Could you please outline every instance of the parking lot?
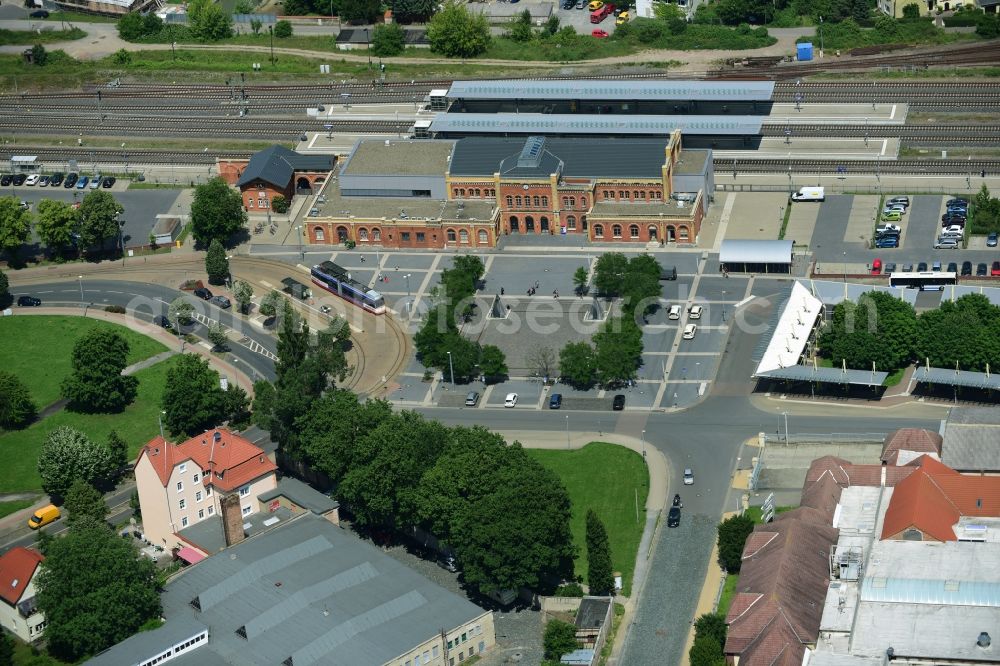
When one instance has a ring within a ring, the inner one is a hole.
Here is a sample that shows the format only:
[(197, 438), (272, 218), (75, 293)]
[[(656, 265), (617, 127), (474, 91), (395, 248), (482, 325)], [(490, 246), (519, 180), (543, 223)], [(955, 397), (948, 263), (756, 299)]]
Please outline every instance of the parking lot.
[(591, 23), (591, 13), (588, 7), (589, 1), (574, 0), (573, 8), (567, 9), (563, 7), (563, 0), (556, 0), (553, 8), (554, 14), (559, 18), (561, 26), (572, 26), (579, 35), (590, 35), (595, 30), (604, 30), (609, 36), (613, 34), (616, 26), (615, 13), (606, 16), (599, 24)]

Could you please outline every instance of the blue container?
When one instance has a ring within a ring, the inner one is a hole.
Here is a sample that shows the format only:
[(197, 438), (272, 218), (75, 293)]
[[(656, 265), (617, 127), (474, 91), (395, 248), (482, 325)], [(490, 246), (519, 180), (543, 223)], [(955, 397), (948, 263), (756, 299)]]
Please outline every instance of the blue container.
[(797, 46), (797, 61), (809, 61), (813, 60), (813, 43), (799, 43)]

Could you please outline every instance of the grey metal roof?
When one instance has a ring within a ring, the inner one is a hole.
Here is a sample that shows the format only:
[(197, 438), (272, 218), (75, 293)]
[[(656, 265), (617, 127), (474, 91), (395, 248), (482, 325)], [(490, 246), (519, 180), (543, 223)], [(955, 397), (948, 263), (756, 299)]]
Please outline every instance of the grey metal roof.
[(826, 383), (836, 383), (869, 386), (881, 386), (888, 376), (888, 372), (873, 372), (869, 370), (859, 370), (824, 367), (816, 367), (801, 365), (794, 365), (758, 373), (754, 375), (756, 377), (797, 381), (810, 381)]
[(599, 115), (519, 113), (448, 113), (436, 115), (430, 126), (430, 132), (508, 133), (623, 135), (632, 134), (649, 135), (658, 134), (667, 135), (678, 129), (689, 135), (759, 135), (764, 116), (680, 115)]
[[(220, 515), (216, 514), (200, 520), (177, 532), (185, 541), (192, 544), (210, 555), (225, 549), (225, 538)], [(274, 526), (275, 518), (279, 522), (286, 522), (294, 517), (289, 509), (282, 507), (273, 512), (257, 512), (243, 518), (244, 532), (247, 537), (258, 534)]]
[(613, 80), (511, 80), (454, 81), (447, 95), (450, 99), (549, 100), (683, 100), (712, 101), (765, 101), (771, 99), (775, 83), (771, 81), (744, 81), (724, 82), (702, 81), (658, 80), (617, 81)]
[(997, 663), (996, 647), (984, 650), (976, 645), (980, 631), (989, 631), (994, 641), (1000, 613), (994, 607), (957, 606), (930, 604), (883, 602), (862, 602), (858, 608), (851, 640), (851, 652), (856, 655), (884, 657), (887, 646), (893, 646), (898, 661), (909, 663), (907, 657), (926, 663)]
[(924, 367), (917, 368), (913, 376), (914, 380), (928, 383), (977, 388), (994, 389), (1000, 389), (1000, 375), (993, 373), (989, 374), (985, 373), (942, 368)]
[(762, 240), (734, 239), (732, 240), (723, 240), (720, 247), (719, 262), (726, 264), (730, 263), (737, 264), (790, 264), (792, 259), (792, 240)]
[[(295, 666), (310, 666), (314, 664), (382, 664), (393, 660), (444, 631), (455, 629), (486, 614), (484, 610), (428, 580), (351, 533), (310, 512), (187, 568), (167, 585), (161, 598), (167, 626), (179, 618), (193, 618), (211, 627), (210, 644), (196, 650), (214, 653), (229, 663), (244, 666), (274, 666), (291, 657)], [(143, 639), (150, 634), (138, 634), (128, 650), (133, 658), (151, 653), (154, 644)], [(190, 603), (197, 598), (203, 610), (197, 611)], [(247, 638), (235, 633), (242, 628)]]
[[(183, 615), (165, 623), (155, 630), (139, 633), (128, 638), (96, 656), (86, 663), (92, 666), (133, 666), (143, 660), (139, 655), (154, 656), (200, 633), (209, 627), (198, 619), (189, 615)], [(205, 650), (195, 650), (195, 652), (202, 652)]]
[(1000, 608), (1000, 582), (995, 581), (889, 578), (866, 576), (862, 582), (861, 593), (863, 601), (940, 604), (971, 606), (984, 606)]
[(954, 469), (961, 471), (1000, 471), (1000, 414), (996, 408), (953, 408), (945, 426), (942, 447), (942, 461)]
[(517, 168), (517, 159), (527, 138), (467, 137), (456, 141), (449, 171), (452, 176), (489, 176), (499, 171), (506, 177), (548, 178), (552, 173), (561, 173), (564, 177), (613, 178), (656, 178), (662, 176), (662, 169), (666, 162), (666, 148), (670, 139), (602, 138), (581, 137), (577, 138), (547, 137), (541, 163), (537, 169)]
[(800, 281), (809, 289), (813, 295), (827, 305), (835, 305), (845, 300), (857, 301), (863, 294), (873, 291), (878, 291), (889, 294), (906, 302), (913, 306), (920, 292), (919, 290), (879, 285), (874, 285), (837, 281), (804, 280)]
[(287, 186), (295, 171), (328, 171), (332, 169), (336, 161), (336, 157), (332, 155), (301, 154), (279, 145), (274, 145), (252, 155), (246, 168), (238, 181), (237, 185), (242, 186), (259, 179), (279, 187)]
[(941, 293), (942, 300), (955, 300), (965, 295), (972, 294), (979, 294), (983, 295), (994, 305), (1000, 305), (1000, 288), (977, 285), (969, 285), (958, 284), (954, 285), (945, 285)]
[(608, 610), (612, 600), (610, 597), (585, 597), (581, 602), (577, 615), (575, 625), (577, 629), (588, 630), (600, 628), (607, 616)]
[(947, 423), (950, 425), (954, 424), (971, 425), (983, 425), (1000, 426), (1000, 412), (994, 407), (953, 407), (950, 411)]
[(320, 492), (308, 485), (296, 479), (289, 477), (284, 477), (279, 480), (276, 488), (258, 496), (259, 501), (266, 502), (279, 496), (283, 496), (295, 503), (319, 515), (325, 514), (339, 507), (339, 502)]

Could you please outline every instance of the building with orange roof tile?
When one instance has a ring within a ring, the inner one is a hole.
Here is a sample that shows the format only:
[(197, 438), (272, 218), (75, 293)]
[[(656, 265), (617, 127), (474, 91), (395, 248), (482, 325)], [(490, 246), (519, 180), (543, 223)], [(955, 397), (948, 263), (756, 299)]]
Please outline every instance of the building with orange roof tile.
[(139, 455), (134, 469), (142, 516), (143, 530), (146, 540), (165, 549), (185, 546), (176, 533), (191, 525), (222, 513), (221, 502), (224, 497), (238, 498), (241, 515), (246, 518), (259, 510), (258, 496), (277, 487), (276, 466), (261, 449), (239, 435), (223, 428), (213, 429), (178, 444), (170, 443), (158, 436), (144, 446)]
[(35, 583), (40, 565), (45, 557), (33, 549), (17, 546), (0, 556), (0, 625), (17, 636), (22, 640), (29, 643), (39, 639), (44, 631), (45, 621), (43, 614), (38, 611), (35, 601)]

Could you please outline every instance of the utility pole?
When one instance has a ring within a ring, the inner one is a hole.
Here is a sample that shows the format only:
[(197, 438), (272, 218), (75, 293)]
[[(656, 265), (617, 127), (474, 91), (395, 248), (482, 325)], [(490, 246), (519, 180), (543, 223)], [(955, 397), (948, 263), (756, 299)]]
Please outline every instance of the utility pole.
[(449, 362), (449, 366), (451, 378), (451, 383), (454, 387), (455, 383), (454, 374), (453, 368), (452, 357), (452, 352), (447, 350), (447, 354)]

